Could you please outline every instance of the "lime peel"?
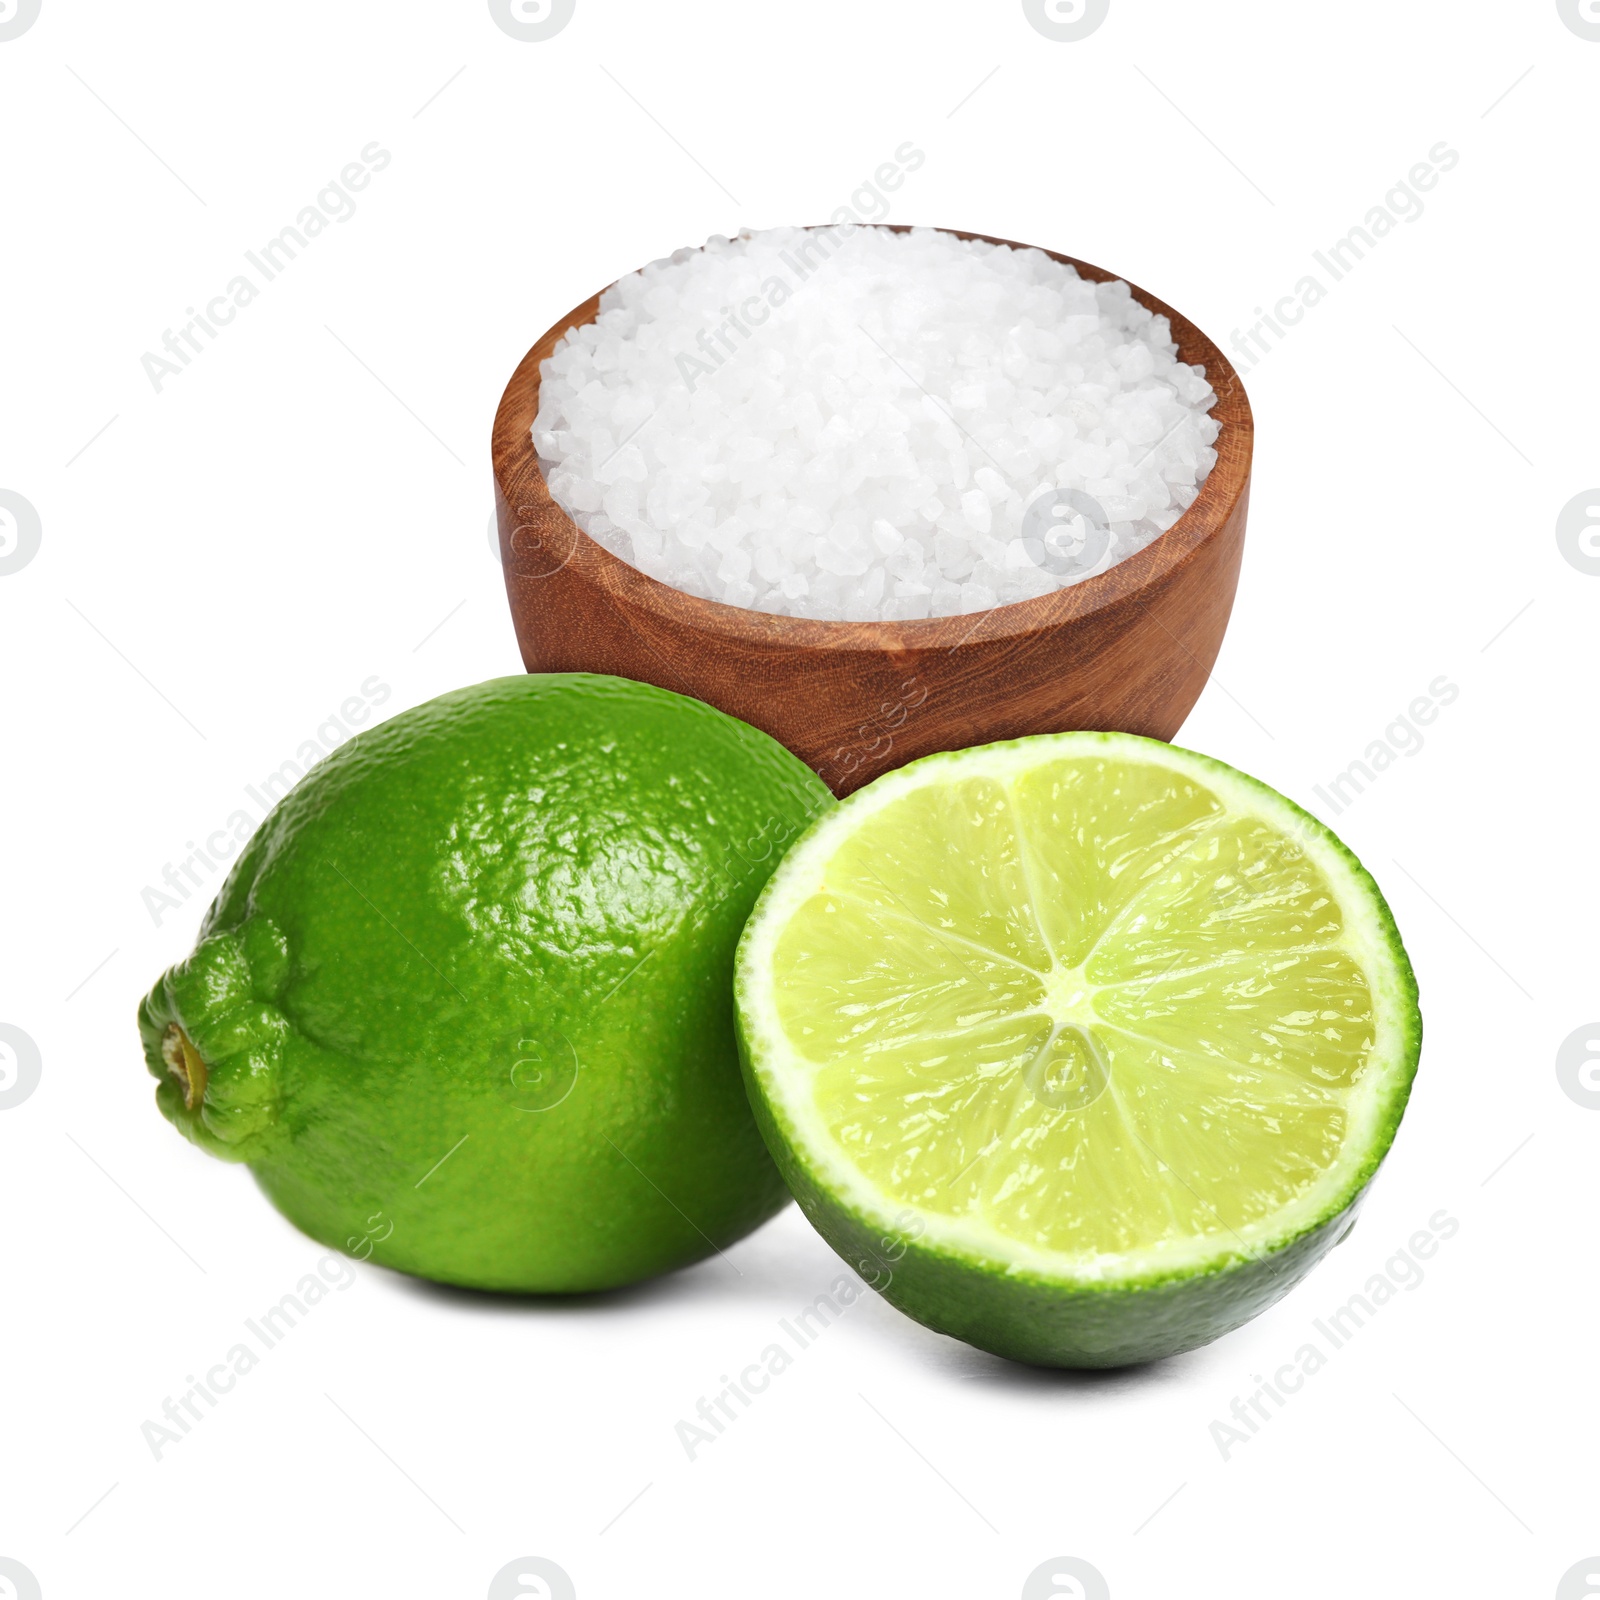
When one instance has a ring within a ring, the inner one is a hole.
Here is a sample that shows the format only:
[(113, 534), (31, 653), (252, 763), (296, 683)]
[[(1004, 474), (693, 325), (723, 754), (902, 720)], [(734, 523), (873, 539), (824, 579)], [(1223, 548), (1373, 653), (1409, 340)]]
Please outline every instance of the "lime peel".
[(202, 1150), (247, 1165), (273, 1205), (316, 1241), (381, 1266), (479, 1290), (577, 1294), (615, 1288), (694, 1262), (735, 1242), (787, 1203), (788, 1195), (752, 1120), (737, 1062), (730, 988), (736, 938), (780, 851), (832, 797), (812, 770), (766, 735), (698, 701), (637, 682), (586, 673), (505, 677), (452, 692), (359, 732), (308, 773), (261, 824), (205, 917), (195, 949), (161, 976), (139, 1007), (139, 1032), (159, 1111)]

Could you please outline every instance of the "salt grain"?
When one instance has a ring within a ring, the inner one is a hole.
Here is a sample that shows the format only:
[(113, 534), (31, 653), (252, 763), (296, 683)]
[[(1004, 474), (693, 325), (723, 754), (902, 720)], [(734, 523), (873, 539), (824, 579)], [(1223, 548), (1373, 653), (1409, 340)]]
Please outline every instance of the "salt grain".
[(1037, 250), (994, 246), (927, 229), (851, 227), (747, 233), (657, 262), (606, 290), (596, 322), (570, 330), (541, 368), (541, 408), (531, 431), (552, 495), (594, 539), (653, 577), (699, 596), (760, 610), (830, 619), (912, 619), (969, 613), (1042, 595), (1092, 575), (1142, 549), (1178, 520), (1215, 464), (1215, 396), (1201, 368), (1180, 363), (1167, 321), (1136, 302), (1125, 283), (1093, 284)]

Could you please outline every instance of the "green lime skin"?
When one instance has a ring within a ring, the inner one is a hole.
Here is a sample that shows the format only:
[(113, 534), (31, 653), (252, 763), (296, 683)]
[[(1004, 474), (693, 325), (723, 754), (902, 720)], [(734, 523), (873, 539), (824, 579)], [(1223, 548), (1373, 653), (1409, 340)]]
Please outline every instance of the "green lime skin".
[(1205, 1345), (1245, 1324), (1289, 1292), (1353, 1226), (1370, 1180), (1347, 1206), (1267, 1255), (1238, 1258), (1212, 1271), (1099, 1288), (1071, 1287), (1026, 1273), (1011, 1273), (918, 1240), (910, 1228), (888, 1227), (861, 1214), (815, 1183), (771, 1107), (752, 1086), (759, 1121), (790, 1190), (810, 1222), (840, 1257), (889, 1303), (924, 1326), (1011, 1361), (1042, 1367), (1097, 1369), (1141, 1365)]
[(505, 677), (447, 694), (354, 737), (307, 775), (262, 824), (207, 914), (195, 952), (164, 975), (139, 1008), (140, 1035), (162, 1113), (204, 1150), (248, 1165), (277, 1209), (320, 1243), (426, 1279), (487, 1290), (566, 1293), (618, 1288), (694, 1262), (739, 1240), (789, 1200), (757, 1129), (741, 1081), (730, 992), (735, 944), (754, 901), (789, 842), (832, 799), (816, 774), (766, 735), (695, 700), (618, 678), (579, 674)]

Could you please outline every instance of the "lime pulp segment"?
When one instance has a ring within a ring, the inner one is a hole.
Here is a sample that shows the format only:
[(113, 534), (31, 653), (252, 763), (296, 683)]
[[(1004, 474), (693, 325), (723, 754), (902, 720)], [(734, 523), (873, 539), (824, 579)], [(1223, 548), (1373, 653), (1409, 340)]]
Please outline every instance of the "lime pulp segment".
[(914, 1216), (936, 1246), (1054, 1277), (1117, 1281), (1185, 1272), (1275, 1247), (1351, 1200), (1388, 1144), (1415, 1060), (1415, 994), (1392, 924), (1372, 882), (1332, 836), (1270, 789), (1206, 758), (1127, 735), (1060, 735), (928, 759), (876, 784), (817, 826), (785, 863), (747, 932), (740, 994), (754, 1071), (821, 1185), (873, 1219)]

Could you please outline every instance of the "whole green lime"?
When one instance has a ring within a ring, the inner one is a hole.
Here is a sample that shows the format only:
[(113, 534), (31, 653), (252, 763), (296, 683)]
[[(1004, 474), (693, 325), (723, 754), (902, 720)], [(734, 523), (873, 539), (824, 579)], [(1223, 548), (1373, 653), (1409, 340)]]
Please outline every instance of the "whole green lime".
[(831, 799), (813, 772), (766, 735), (699, 702), (643, 684), (589, 674), (505, 677), (445, 695), (357, 736), (312, 770), (261, 826), (206, 916), (195, 953), (166, 973), (140, 1008), (139, 1027), (162, 1113), (205, 1150), (249, 1165), (270, 1199), (297, 1226), (324, 1244), (424, 1278), (487, 1289), (570, 1293), (624, 1285), (698, 1260), (747, 1234), (789, 1198), (752, 1119), (737, 1061), (731, 993), (734, 948), (750, 908), (788, 843)]

